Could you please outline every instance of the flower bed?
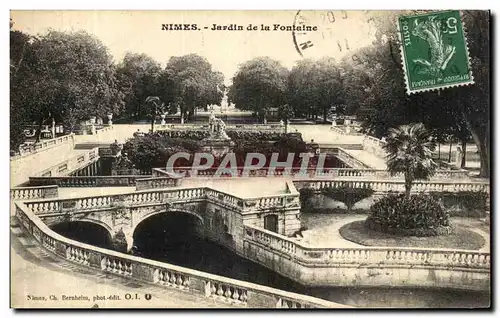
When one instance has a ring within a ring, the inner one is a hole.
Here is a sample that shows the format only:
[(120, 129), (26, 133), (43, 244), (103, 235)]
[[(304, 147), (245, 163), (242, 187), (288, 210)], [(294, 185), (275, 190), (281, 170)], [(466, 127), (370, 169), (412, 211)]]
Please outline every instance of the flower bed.
[(371, 214), (367, 219), (365, 223), (369, 229), (376, 231), (404, 236), (428, 236), (447, 235), (452, 233), (452, 229), (450, 225), (449, 214), (435, 197), (425, 194), (414, 195), (407, 199), (403, 194), (389, 194), (371, 206), (370, 210)]

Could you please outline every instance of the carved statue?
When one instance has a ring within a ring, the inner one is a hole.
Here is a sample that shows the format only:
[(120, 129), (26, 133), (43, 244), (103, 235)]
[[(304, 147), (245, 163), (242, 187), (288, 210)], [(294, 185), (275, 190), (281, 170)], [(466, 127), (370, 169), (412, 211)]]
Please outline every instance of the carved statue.
[(215, 131), (216, 118), (213, 112), (213, 110), (210, 114), (209, 119), (209, 130), (211, 136)]
[(225, 123), (219, 118), (216, 118), (212, 111), (210, 115), (209, 120), (209, 127), (210, 139), (221, 139), (225, 140), (230, 139), (225, 131), (226, 127)]

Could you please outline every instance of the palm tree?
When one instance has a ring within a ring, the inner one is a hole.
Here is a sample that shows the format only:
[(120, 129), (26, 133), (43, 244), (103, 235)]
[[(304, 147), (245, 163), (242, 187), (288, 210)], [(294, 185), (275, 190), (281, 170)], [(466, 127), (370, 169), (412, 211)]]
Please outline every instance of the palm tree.
[(387, 163), (388, 169), (391, 175), (395, 175), (403, 172), (405, 181), (405, 197), (407, 200), (410, 196), (412, 185), (415, 180), (428, 180), (435, 172), (437, 168), (437, 164), (432, 160), (432, 154), (437, 145), (431, 137), (430, 132), (426, 130), (425, 126), (420, 123), (415, 124), (404, 125), (394, 129), (390, 129), (388, 138), (384, 148), (387, 152)]
[(163, 111), (164, 105), (158, 96), (148, 96), (145, 101), (145, 102), (151, 106), (151, 115), (152, 119), (151, 120), (151, 132), (154, 132), (154, 125), (156, 117), (160, 111)]

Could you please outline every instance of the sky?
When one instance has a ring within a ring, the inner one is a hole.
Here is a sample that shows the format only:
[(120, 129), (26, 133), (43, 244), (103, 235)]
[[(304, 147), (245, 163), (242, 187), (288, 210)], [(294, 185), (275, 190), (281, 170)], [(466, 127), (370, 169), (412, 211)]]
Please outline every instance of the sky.
[[(61, 31), (75, 31), (84, 30), (96, 36), (107, 46), (115, 61), (119, 62), (127, 52), (145, 53), (165, 66), (170, 57), (193, 53), (206, 57), (213, 67), (224, 74), (227, 85), (237, 70), (239, 64), (256, 57), (267, 56), (280, 61), (287, 68), (293, 67), (296, 61), (305, 57), (317, 58), (323, 56), (331, 56), (338, 59), (347, 54), (346, 43), (350, 51), (371, 43), (373, 31), (366, 22), (366, 14), (362, 11), (332, 12), (320, 11), (302, 11), (298, 16), (307, 25), (317, 27), (317, 31), (312, 31), (295, 36), (298, 45), (309, 42), (312, 46), (302, 50), (303, 57), (297, 52), (292, 31), (273, 31), (274, 25), (292, 26), (297, 19), (297, 11), (11, 11), (11, 17), (14, 23), (14, 29), (34, 35), (44, 34), (50, 29)], [(200, 30), (162, 31), (162, 24), (197, 24)], [(211, 31), (213, 24), (222, 25), (243, 25), (244, 31)], [(259, 27), (258, 31), (246, 31), (249, 24)], [(260, 31), (261, 25), (270, 26), (271, 31)]]

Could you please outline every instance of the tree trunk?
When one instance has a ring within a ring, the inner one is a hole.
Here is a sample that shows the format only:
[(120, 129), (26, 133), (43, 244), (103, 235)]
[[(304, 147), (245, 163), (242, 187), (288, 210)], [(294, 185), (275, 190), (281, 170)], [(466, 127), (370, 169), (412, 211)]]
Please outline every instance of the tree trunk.
[(466, 152), (467, 142), (465, 138), (461, 140), (462, 150), (462, 152), (461, 165), (460, 165), (462, 169), (466, 167)]
[(405, 199), (408, 200), (410, 198), (412, 185), (413, 181), (405, 175)]
[(442, 159), (440, 157), (441, 154), (440, 149), (440, 143), (438, 143), (438, 160)]
[(449, 154), (448, 163), (451, 163), (451, 158), (452, 146), (452, 142), (450, 139)]
[(155, 132), (154, 131), (155, 118), (154, 116), (151, 120), (151, 132)]
[(323, 121), (326, 122), (327, 118), (327, 110), (325, 107), (323, 110)]
[(480, 140), (478, 147), (480, 158), (480, 177), (489, 178), (490, 176), (490, 166), (489, 143), (484, 140), (482, 140), (481, 142)]
[(46, 120), (44, 119), (46, 118), (42, 117), (39, 123), (36, 133), (36, 138), (35, 142), (38, 143), (40, 141), (42, 128), (43, 126), (43, 122)]
[(480, 172), (479, 176), (485, 178), (490, 178), (490, 156), (489, 123), (486, 129), (485, 133), (486, 134), (482, 135), (479, 129), (472, 126), (468, 120), (465, 121), (469, 130), (478, 149), (480, 157)]

